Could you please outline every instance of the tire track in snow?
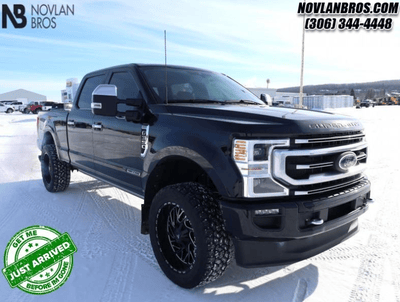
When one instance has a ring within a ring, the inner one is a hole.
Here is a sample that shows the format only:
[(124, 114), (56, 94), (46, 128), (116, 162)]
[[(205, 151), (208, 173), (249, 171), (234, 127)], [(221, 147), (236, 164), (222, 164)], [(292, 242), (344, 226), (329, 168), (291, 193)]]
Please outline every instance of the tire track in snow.
[[(149, 238), (140, 234), (141, 222), (140, 210), (133, 207), (128, 194), (116, 188), (106, 188), (111, 191), (111, 195), (105, 195), (103, 189), (93, 189), (93, 186), (84, 183), (80, 183), (81, 187), (86, 191), (96, 208), (91, 226), (86, 236), (84, 252), (90, 257), (94, 257), (97, 254), (101, 254), (105, 251), (116, 251), (124, 253), (131, 253), (132, 251), (157, 270), (161, 271), (157, 263), (153, 254)], [(108, 240), (102, 243), (102, 251), (93, 247), (99, 246), (101, 238), (99, 238), (99, 229), (104, 237), (108, 235)], [(113, 198), (118, 195), (119, 199)]]
[(358, 301), (356, 302), (373, 301), (379, 301), (379, 297), (380, 287), (382, 280), (383, 271), (384, 267), (384, 259), (380, 251), (381, 241), (377, 235), (372, 235), (368, 244), (369, 249), (375, 250), (375, 254), (364, 256), (361, 263), (355, 283), (351, 292), (349, 301), (351, 302)]
[(107, 277), (108, 281), (106, 285), (100, 301), (131, 301), (134, 285), (134, 279), (136, 271), (137, 261), (137, 256), (130, 253), (124, 253), (120, 254), (117, 253), (111, 266), (111, 270)]
[[(11, 190), (3, 190), (0, 192), (2, 196), (3, 201), (4, 200), (9, 199), (9, 203), (10, 205), (6, 212), (2, 212), (2, 218), (0, 221), (0, 229), (4, 229), (2, 228), (7, 224), (9, 220), (13, 218), (13, 217), (17, 211), (17, 209), (21, 206), (22, 200), (20, 197), (15, 200), (12, 199), (12, 195), (15, 193)], [(2, 209), (6, 208), (2, 205)], [(3, 184), (1, 184), (1, 186), (6, 186)]]
[[(367, 221), (365, 229), (369, 230), (371, 234), (370, 239), (366, 247), (366, 253), (363, 255), (357, 278), (352, 290), (349, 301), (351, 302), (356, 301), (381, 301), (380, 296), (385, 270), (385, 261), (389, 260), (394, 266), (394, 272), (398, 267), (399, 247), (397, 240), (397, 232), (400, 228), (399, 220), (392, 217), (393, 213), (398, 214), (400, 209), (398, 202), (392, 198), (387, 198), (383, 197), (377, 211), (375, 221)], [(390, 194), (394, 187), (393, 178), (394, 180), (394, 170), (390, 170), (387, 176), (390, 181), (386, 181), (383, 187), (383, 191), (390, 193), (386, 196), (395, 196), (395, 194)], [(399, 290), (398, 283), (394, 291), (398, 294)]]
[(81, 215), (84, 204), (85, 196), (86, 196), (86, 192), (82, 190), (79, 190), (79, 195), (78, 204), (76, 209), (74, 209), (73, 213), (69, 213), (69, 215), (73, 215), (73, 217), (70, 223), (71, 227), (72, 228), (68, 231), (72, 232), (75, 228), (76, 226), (76, 222), (79, 216)]
[(293, 302), (302, 302), (306, 298), (308, 286), (307, 281), (304, 279), (299, 279), (294, 293), (294, 297), (292, 301)]
[(341, 246), (339, 245), (328, 250), (311, 258), (310, 259), (310, 260), (315, 261), (341, 261), (359, 259), (369, 253), (371, 252), (363, 246)]

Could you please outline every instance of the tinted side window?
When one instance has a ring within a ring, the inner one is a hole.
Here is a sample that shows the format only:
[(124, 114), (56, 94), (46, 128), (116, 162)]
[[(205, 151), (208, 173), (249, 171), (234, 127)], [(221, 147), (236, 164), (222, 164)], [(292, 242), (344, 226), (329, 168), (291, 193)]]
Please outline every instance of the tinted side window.
[(103, 83), (104, 77), (104, 75), (98, 75), (100, 76), (96, 76), (86, 79), (86, 80), (83, 87), (79, 97), (78, 102), (77, 104), (80, 109), (90, 109), (91, 107), (91, 102), (92, 94), (94, 90), (98, 85)]
[(114, 84), (117, 88), (117, 97), (122, 100), (131, 99), (135, 99), (139, 98), (139, 89), (132, 75), (126, 72), (119, 72), (113, 74), (109, 84)]

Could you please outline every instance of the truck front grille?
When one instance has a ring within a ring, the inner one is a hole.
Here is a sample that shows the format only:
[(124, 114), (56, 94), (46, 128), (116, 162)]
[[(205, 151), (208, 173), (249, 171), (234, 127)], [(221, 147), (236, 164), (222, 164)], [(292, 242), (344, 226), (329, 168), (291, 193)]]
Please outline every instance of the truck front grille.
[[(337, 153), (327, 154), (322, 155), (310, 156), (288, 156), (286, 159), (286, 174), (294, 179), (308, 179), (311, 175), (323, 173), (333, 173), (336, 171), (334, 167), (335, 161), (342, 152)], [(367, 148), (363, 148), (365, 149), (357, 150), (354, 152), (357, 156), (357, 165), (366, 163), (367, 155)]]
[[(274, 149), (272, 154), (273, 158), (271, 169), (271, 173), (274, 179), (289, 188), (291, 192), (297, 195), (305, 195), (325, 193), (331, 191), (339, 190), (347, 187), (356, 185), (364, 179), (363, 173), (366, 168), (367, 154), (367, 144), (364, 140), (364, 134), (361, 132), (352, 132), (352, 134), (346, 133), (346, 135), (333, 134), (329, 136), (295, 139), (295, 148), (285, 149)], [(354, 152), (357, 158), (356, 164), (350, 168), (345, 172), (337, 167), (337, 162), (349, 151)], [(336, 144), (333, 148), (330, 144)]]

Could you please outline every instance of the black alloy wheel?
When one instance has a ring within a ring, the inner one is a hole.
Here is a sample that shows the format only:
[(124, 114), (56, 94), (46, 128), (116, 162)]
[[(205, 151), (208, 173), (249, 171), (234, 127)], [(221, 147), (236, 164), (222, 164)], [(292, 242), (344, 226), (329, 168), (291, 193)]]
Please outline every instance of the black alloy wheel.
[(164, 273), (171, 281), (184, 288), (191, 288), (209, 283), (217, 279), (223, 274), (233, 258), (233, 244), (225, 229), (221, 211), (218, 203), (204, 186), (196, 183), (182, 183), (165, 187), (158, 192), (152, 202), (149, 215), (149, 230), (152, 247), (157, 260)]

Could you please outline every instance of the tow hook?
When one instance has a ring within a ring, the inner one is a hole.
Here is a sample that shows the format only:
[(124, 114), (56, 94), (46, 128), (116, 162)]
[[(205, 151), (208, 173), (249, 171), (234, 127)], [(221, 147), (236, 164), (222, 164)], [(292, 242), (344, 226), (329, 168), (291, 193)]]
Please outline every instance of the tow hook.
[(322, 219), (314, 219), (309, 222), (310, 225), (319, 226), (323, 224), (324, 222), (324, 220)]
[(374, 203), (375, 202), (372, 198), (368, 198), (365, 200), (369, 203)]

